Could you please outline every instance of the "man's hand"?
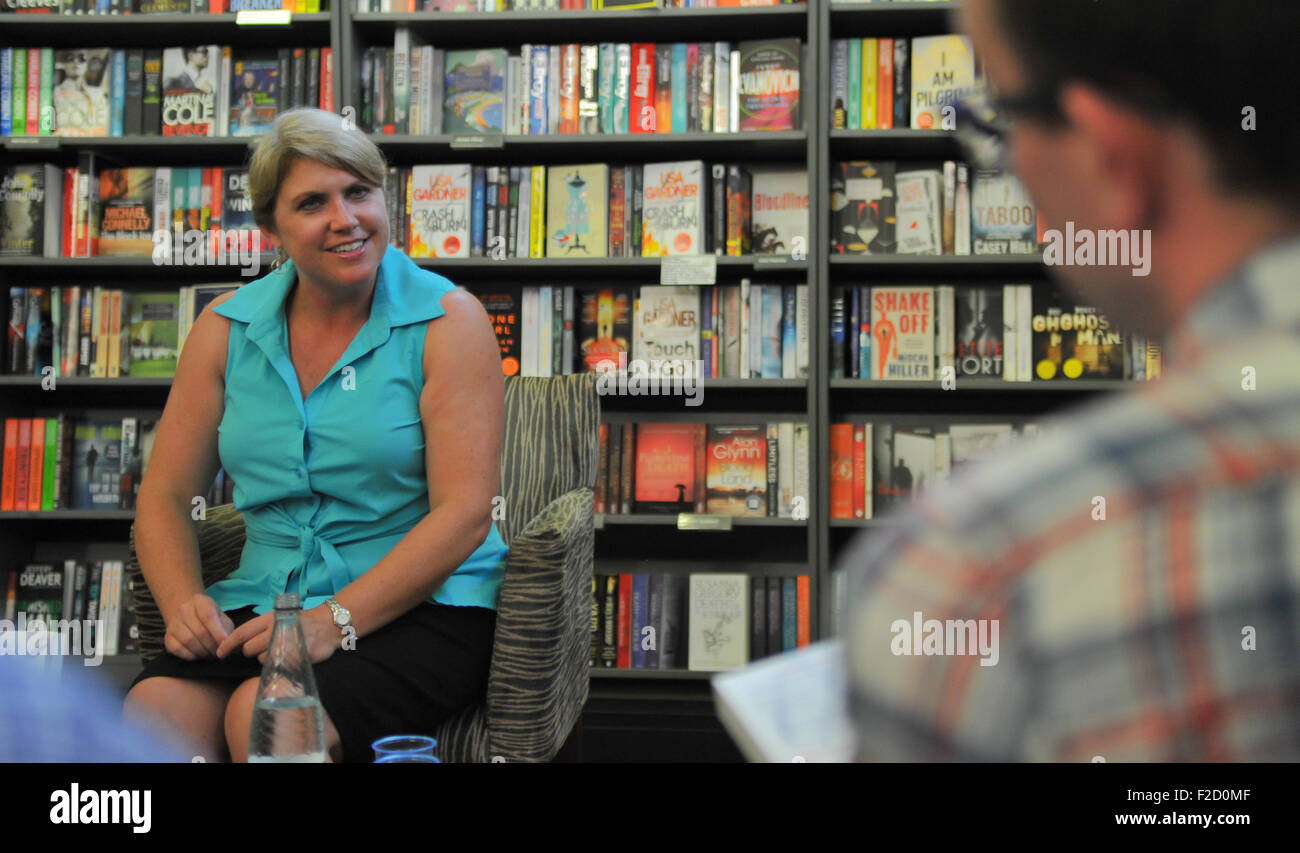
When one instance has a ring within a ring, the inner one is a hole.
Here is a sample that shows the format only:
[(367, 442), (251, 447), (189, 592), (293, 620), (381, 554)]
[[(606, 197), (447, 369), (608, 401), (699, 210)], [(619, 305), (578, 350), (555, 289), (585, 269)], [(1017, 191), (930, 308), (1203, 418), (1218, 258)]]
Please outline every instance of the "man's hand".
[(200, 592), (180, 605), (167, 625), (163, 646), (170, 653), (182, 659), (190, 661), (218, 656), (219, 645), (234, 631), (233, 622), (218, 607), (212, 598)]
[[(301, 612), (301, 623), (309, 657), (314, 665), (327, 659), (341, 647), (342, 634), (334, 623), (332, 614), (325, 605)], [(229, 634), (216, 650), (217, 657), (223, 658), (236, 649), (241, 649), (246, 657), (257, 655), (259, 662), (265, 662), (274, 624), (275, 612), (271, 611), (260, 615), (242, 625)]]

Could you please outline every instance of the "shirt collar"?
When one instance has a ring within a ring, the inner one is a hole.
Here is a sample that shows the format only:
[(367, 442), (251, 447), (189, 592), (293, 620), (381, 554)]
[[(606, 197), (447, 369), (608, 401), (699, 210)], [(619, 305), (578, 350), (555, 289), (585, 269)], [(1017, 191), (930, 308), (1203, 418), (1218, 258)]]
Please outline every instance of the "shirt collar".
[(1199, 299), (1170, 338), (1168, 345), (1167, 360), (1170, 366), (1193, 362), (1203, 353), (1231, 339), (1270, 329), (1300, 330), (1300, 236), (1290, 235), (1259, 249)]

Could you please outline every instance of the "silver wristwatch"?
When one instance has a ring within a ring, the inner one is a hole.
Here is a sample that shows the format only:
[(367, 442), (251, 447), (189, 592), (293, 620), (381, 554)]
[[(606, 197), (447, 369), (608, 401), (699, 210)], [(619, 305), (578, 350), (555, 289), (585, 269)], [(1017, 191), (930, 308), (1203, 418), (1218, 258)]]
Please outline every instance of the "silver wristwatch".
[(333, 615), (334, 624), (346, 635), (347, 629), (352, 627), (352, 620), (350, 612), (340, 604), (333, 597), (324, 602), (326, 606), (330, 609)]

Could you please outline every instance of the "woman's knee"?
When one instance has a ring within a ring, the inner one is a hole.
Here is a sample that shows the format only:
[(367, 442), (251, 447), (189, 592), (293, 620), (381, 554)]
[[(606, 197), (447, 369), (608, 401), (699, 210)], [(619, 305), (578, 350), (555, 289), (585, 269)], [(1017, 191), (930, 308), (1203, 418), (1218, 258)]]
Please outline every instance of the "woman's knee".
[(224, 729), (227, 745), (233, 762), (247, 762), (248, 746), (253, 709), (260, 678), (250, 678), (241, 683), (230, 696), (224, 711)]
[(222, 718), (230, 690), (218, 682), (208, 682), (166, 677), (153, 677), (145, 679), (132, 687), (126, 696), (123, 706), (123, 716), (149, 728), (163, 726), (186, 740), (197, 749), (205, 759), (213, 761), (224, 760), (225, 744), (221, 734)]

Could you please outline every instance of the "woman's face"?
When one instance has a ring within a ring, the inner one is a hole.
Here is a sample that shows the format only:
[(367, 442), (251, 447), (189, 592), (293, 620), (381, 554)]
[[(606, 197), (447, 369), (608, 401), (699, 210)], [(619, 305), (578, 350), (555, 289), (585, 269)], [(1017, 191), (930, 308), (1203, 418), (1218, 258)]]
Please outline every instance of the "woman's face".
[[(373, 282), (389, 241), (386, 207), (382, 189), (349, 173), (306, 158), (299, 158), (293, 164), (280, 188), (275, 207), (276, 234), (267, 234), (273, 246), (284, 248), (300, 274), (328, 292), (363, 288)], [(347, 246), (348, 251), (335, 251)]]

